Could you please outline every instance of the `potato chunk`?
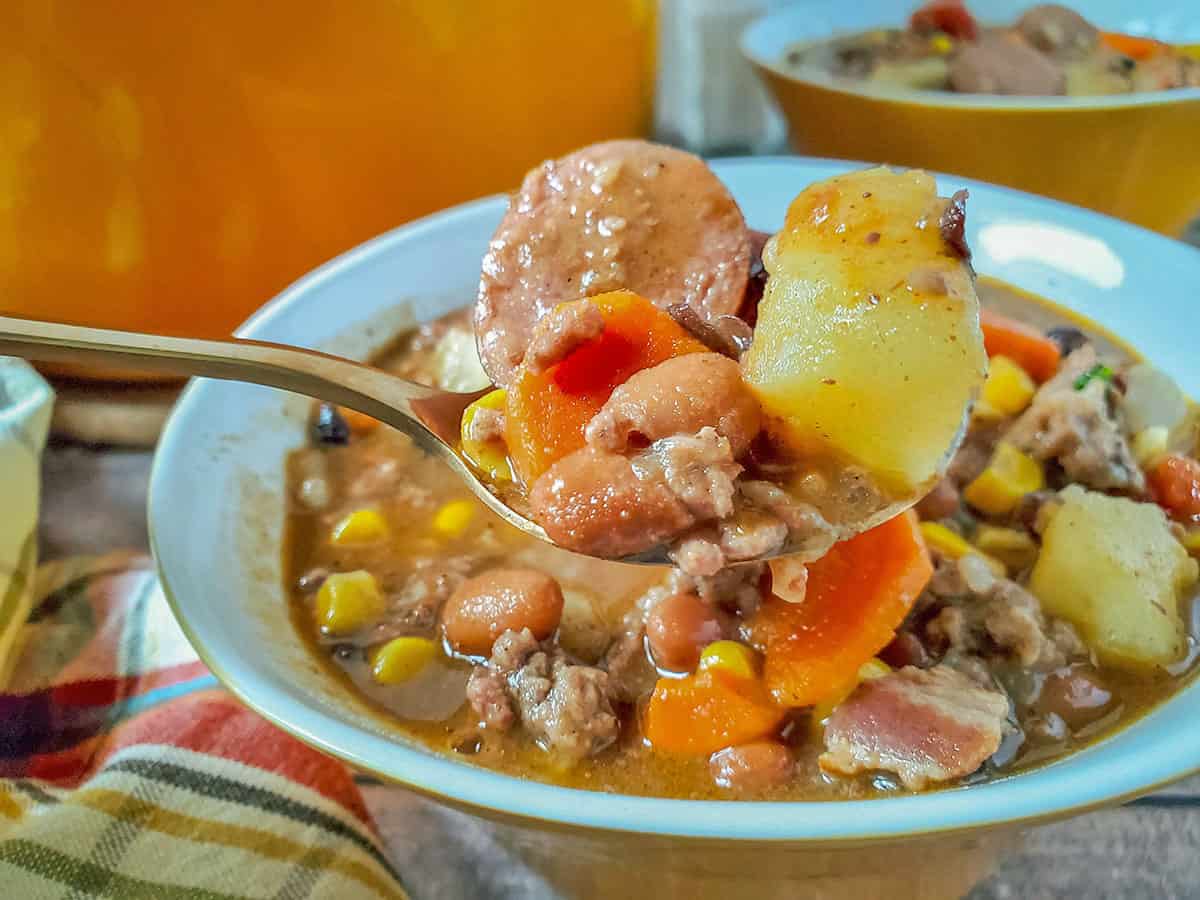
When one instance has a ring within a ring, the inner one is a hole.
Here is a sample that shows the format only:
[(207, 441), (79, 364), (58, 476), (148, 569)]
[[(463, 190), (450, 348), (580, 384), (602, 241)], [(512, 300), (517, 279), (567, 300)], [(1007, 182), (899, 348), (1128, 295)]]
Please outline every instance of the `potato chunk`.
[(1072, 485), (1061, 492), (1062, 505), (1053, 512), (1043, 536), (1043, 548), (1031, 574), (1030, 587), (1048, 613), (1072, 622), (1104, 663), (1129, 669), (1177, 662), (1185, 650), (1186, 635), (1180, 609), (1181, 595), (1197, 578), (1197, 564), (1174, 537), (1162, 510), (1157, 505), (1097, 493)]
[(780, 436), (804, 459), (834, 459), (863, 466), (894, 499), (912, 501), (931, 485), (959, 441), (967, 409), (982, 384), (987, 364), (978, 318), (979, 306), (969, 265), (938, 225), (948, 203), (936, 195), (934, 178), (920, 171), (898, 172), (877, 168), (839, 176), (810, 186), (790, 205), (784, 228), (767, 245), (763, 262), (769, 273), (753, 342), (744, 363), (746, 378), (757, 391), (768, 414), (778, 418)]

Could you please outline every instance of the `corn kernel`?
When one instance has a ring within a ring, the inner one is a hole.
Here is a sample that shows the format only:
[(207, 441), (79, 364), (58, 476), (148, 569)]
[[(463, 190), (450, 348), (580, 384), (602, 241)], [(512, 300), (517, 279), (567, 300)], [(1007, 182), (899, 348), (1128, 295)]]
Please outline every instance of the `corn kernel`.
[(432, 527), (435, 532), (443, 537), (454, 538), (461, 536), (467, 529), (474, 518), (476, 509), (474, 501), (466, 499), (460, 499), (447, 502), (439, 508), (432, 521)]
[(920, 528), (925, 541), (929, 548), (937, 551), (943, 555), (956, 559), (972, 551), (972, 546), (967, 540), (946, 526), (936, 522), (921, 522)]
[(749, 647), (736, 641), (728, 640), (719, 640), (706, 646), (701, 654), (699, 665), (702, 669), (719, 668), (739, 677), (746, 678), (755, 678), (757, 666), (756, 653)]
[(345, 573), (335, 573), (328, 576), (319, 589), (316, 600), (315, 613), (318, 626), (326, 633), (334, 635), (346, 634), (356, 631), (381, 615), (386, 607), (375, 577), (363, 569)]
[(977, 416), (998, 418), (1016, 415), (1028, 406), (1036, 390), (1036, 385), (1032, 378), (1018, 363), (1002, 355), (990, 357), (988, 373), (981, 391), (980, 402), (976, 410)]
[(347, 515), (334, 526), (331, 535), (331, 542), (337, 546), (375, 543), (385, 538), (389, 531), (387, 521), (379, 511), (371, 508), (363, 508), (355, 511)]
[(398, 684), (410, 680), (419, 674), (431, 661), (437, 652), (437, 645), (430, 639), (412, 636), (404, 636), (390, 640), (375, 651), (372, 657), (372, 676), (377, 683), (388, 685)]
[(1016, 529), (983, 524), (978, 527), (974, 535), (975, 546), (985, 554), (1003, 563), (1010, 571), (1019, 572), (1031, 566), (1036, 560), (1038, 549), (1037, 544), (1027, 532)]
[(854, 680), (831, 696), (813, 707), (810, 718), (810, 722), (814, 731), (820, 734), (823, 730), (827, 720), (837, 706), (844, 702), (863, 681), (876, 679), (888, 674), (893, 670), (886, 663), (877, 658), (872, 658), (861, 665)]
[(933, 51), (939, 55), (947, 55), (953, 50), (953, 44), (950, 38), (944, 34), (936, 34), (930, 40), (930, 46)]
[(472, 423), (480, 409), (486, 409), (502, 411), (506, 409), (507, 393), (502, 389), (497, 389), (486, 394), (469, 405), (463, 413), (460, 438), (462, 455), (476, 468), (492, 481), (501, 483), (511, 481), (513, 477), (507, 454), (507, 448), (503, 441), (477, 441), (469, 437)]
[(995, 574), (1002, 577), (1008, 573), (1004, 563), (983, 553), (964, 538), (944, 525), (934, 522), (922, 522), (920, 526), (922, 534), (928, 547), (951, 559), (957, 559), (968, 554), (973, 554), (981, 558)]
[(1043, 488), (1045, 483), (1043, 469), (1039, 462), (1005, 441), (997, 445), (987, 468), (963, 490), (963, 497), (968, 503), (987, 514), (1002, 515), (1010, 512), (1025, 495)]
[(1163, 426), (1150, 426), (1139, 431), (1133, 438), (1131, 449), (1139, 465), (1147, 469), (1151, 468), (1158, 458), (1167, 452), (1169, 440), (1169, 430)]

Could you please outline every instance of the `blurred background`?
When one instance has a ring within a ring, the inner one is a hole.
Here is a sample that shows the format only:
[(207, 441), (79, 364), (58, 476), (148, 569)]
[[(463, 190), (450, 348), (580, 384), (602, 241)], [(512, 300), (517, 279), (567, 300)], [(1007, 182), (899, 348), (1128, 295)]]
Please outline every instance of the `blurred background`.
[(513, 186), (535, 162), (606, 137), (647, 134), (651, 126), (655, 65), (655, 0), (580, 0), (573, 15), (551, 15), (544, 0), (421, 2), (417, 0), (360, 0), (336, 4), (314, 0), (206, 0), (202, 3), (9, 0), (0, 9), (0, 309), (7, 313), (202, 336), (227, 334), (252, 311), (305, 271), (377, 233), (446, 206)]
[[(768, 80), (788, 113), (794, 145), (812, 152), (941, 168), (1039, 188), (1033, 168), (1010, 154), (1005, 168), (968, 165), (961, 148), (933, 138), (906, 154), (913, 130), (931, 127), (923, 118), (898, 118), (892, 128), (858, 127), (874, 111), (803, 88), (764, 65), (757, 74), (738, 46), (744, 26), (764, 14), (803, 7), (805, 28), (840, 8), (902, 22), (913, 4), (900, 0), (848, 5), (810, 0), (578, 0), (565, 6), (542, 0), (441, 0), (357, 0), (338, 4), (309, 0), (183, 4), (130, 0), (117, 5), (87, 0), (9, 0), (0, 6), (0, 312), (126, 328), (205, 336), (226, 335), (252, 311), (306, 271), (374, 235), (443, 207), (515, 186), (531, 165), (592, 141), (649, 135), (709, 156), (786, 150), (787, 128), (758, 76)], [(1027, 124), (1003, 120), (999, 135), (1015, 137)], [(1178, 192), (1173, 181), (1153, 186), (1164, 195)], [(1067, 198), (1087, 203), (1091, 186)], [(1126, 201), (1147, 195), (1140, 189), (1124, 191)], [(1071, 153), (1058, 164), (1077, 170)]]

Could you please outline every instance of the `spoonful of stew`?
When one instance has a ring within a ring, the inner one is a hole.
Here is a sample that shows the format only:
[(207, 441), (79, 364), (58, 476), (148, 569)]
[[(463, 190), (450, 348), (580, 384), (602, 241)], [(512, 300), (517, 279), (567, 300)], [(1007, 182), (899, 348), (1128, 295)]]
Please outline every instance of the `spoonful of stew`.
[(303, 394), (365, 414), (410, 435), (422, 449), (443, 459), (485, 505), (523, 532), (582, 554), (631, 562), (676, 565), (689, 575), (712, 575), (729, 565), (786, 555), (811, 562), (836, 543), (895, 516), (929, 492), (956, 448), (986, 367), (973, 276), (963, 235), (964, 197), (938, 198), (932, 177), (920, 172), (860, 171), (811, 185), (795, 198), (777, 235), (753, 235), (725, 187), (700, 159), (679, 151), (634, 140), (592, 146), (529, 173), (484, 256), (474, 322), (479, 358), (493, 387), (459, 394), (414, 383), (380, 369), (310, 350), (244, 340), (195, 340), (0, 317), (0, 351), (38, 360), (95, 364), (249, 382)]

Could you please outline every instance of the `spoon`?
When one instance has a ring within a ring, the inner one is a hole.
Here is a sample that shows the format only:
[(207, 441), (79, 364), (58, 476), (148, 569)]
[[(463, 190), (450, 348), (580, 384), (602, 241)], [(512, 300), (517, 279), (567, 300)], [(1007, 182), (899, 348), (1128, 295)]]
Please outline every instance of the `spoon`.
[[(423, 450), (444, 460), (461, 481), (492, 511), (523, 532), (542, 541), (551, 542), (541, 526), (516, 512), (488, 489), (456, 450), (463, 410), (491, 388), (469, 393), (449, 392), (411, 382), (374, 367), (310, 349), (242, 339), (213, 340), (173, 337), (0, 316), (0, 353), (49, 362), (117, 366), (140, 371), (183, 376), (197, 376), (257, 384), (311, 397), (361, 412), (407, 434)], [(664, 564), (668, 562), (661, 548), (628, 561)]]

